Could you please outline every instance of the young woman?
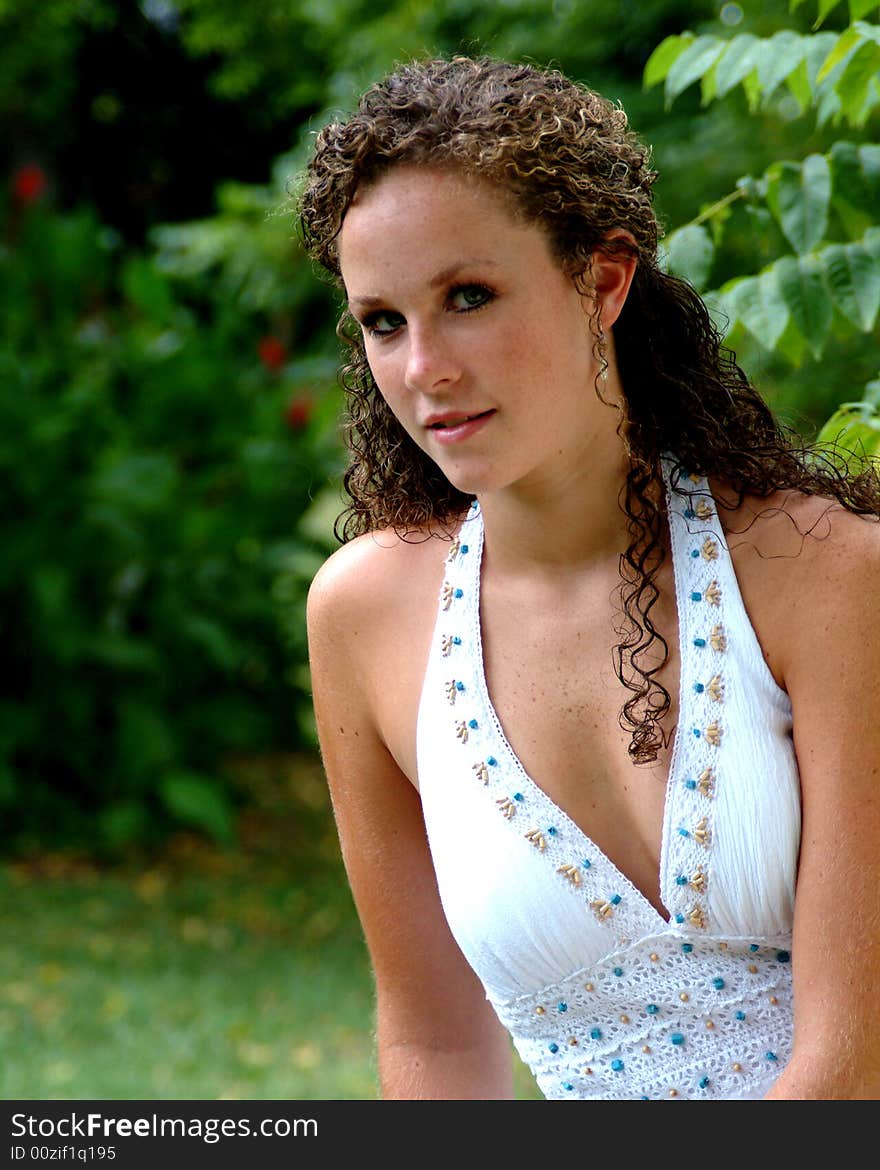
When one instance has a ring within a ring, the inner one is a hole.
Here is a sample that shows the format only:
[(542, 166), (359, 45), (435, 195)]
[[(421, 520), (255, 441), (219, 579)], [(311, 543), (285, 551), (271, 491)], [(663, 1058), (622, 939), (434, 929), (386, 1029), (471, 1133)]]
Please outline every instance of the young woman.
[(347, 304), (340, 326), (353, 354), (344, 374), (349, 400), (346, 542), (317, 574), (308, 602), (315, 713), (345, 861), (375, 970), (381, 1091), (388, 1098), (496, 1098), (512, 1094), (510, 1036), (548, 1098), (854, 1098), (880, 1095), (880, 1007), (872, 975), (880, 966), (880, 682), (880, 490), (875, 473), (848, 476), (789, 440), (721, 343), (701, 301), (689, 286), (659, 271), (648, 156), (617, 107), (552, 70), (460, 57), (407, 64), (368, 91), (353, 116), (320, 132), (299, 207), (308, 250), (342, 284)]

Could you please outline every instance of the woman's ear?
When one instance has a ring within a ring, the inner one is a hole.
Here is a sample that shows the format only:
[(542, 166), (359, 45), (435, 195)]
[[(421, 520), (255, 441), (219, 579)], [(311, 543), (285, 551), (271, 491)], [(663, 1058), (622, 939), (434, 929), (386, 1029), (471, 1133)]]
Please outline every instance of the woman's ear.
[(614, 229), (605, 236), (605, 242), (620, 241), (609, 248), (601, 245), (593, 251), (591, 261), (591, 275), (594, 294), (599, 304), (599, 314), (602, 327), (607, 333), (617, 320), (626, 300), (636, 268), (637, 255), (634, 237), (625, 229)]

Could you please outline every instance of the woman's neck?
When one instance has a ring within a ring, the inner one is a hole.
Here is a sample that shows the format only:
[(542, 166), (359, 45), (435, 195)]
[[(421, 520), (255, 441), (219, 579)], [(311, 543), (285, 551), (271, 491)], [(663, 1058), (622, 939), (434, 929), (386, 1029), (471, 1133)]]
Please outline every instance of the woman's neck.
[(629, 464), (622, 443), (619, 439), (616, 444), (600, 446), (575, 469), (559, 474), (551, 485), (509, 489), (480, 497), (488, 556), (496, 573), (540, 577), (575, 572), (619, 557), (629, 544), (626, 516), (619, 506)]

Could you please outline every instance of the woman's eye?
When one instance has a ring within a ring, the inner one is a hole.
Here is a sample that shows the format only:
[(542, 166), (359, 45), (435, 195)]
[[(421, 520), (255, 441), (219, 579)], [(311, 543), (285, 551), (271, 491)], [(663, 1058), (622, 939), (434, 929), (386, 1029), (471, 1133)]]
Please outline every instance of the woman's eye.
[(459, 311), (466, 311), (481, 307), (490, 301), (493, 295), (486, 287), (478, 285), (463, 285), (451, 290), (450, 300)]
[(405, 321), (401, 315), (393, 312), (381, 311), (370, 315), (362, 323), (363, 329), (371, 335), (380, 337), (390, 335)]

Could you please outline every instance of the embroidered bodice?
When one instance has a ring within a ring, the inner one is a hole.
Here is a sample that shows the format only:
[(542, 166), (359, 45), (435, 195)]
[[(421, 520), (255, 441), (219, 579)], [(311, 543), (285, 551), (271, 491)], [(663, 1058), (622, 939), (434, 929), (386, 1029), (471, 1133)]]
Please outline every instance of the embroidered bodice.
[(481, 644), (479, 589), (484, 526), (476, 501), (449, 552), (419, 711), (418, 758), (420, 794), (442, 902), (453, 934), (547, 1098), (723, 1098), (763, 1096), (791, 1054), (792, 1024), (790, 946), (800, 825), (799, 781), (791, 738), (791, 705), (769, 672), (743, 602), (707, 481), (675, 472), (673, 461), (663, 460), (680, 637), (679, 719), (667, 784), (660, 864), (661, 915), (589, 838), (527, 775), (505, 737), (487, 690)]

